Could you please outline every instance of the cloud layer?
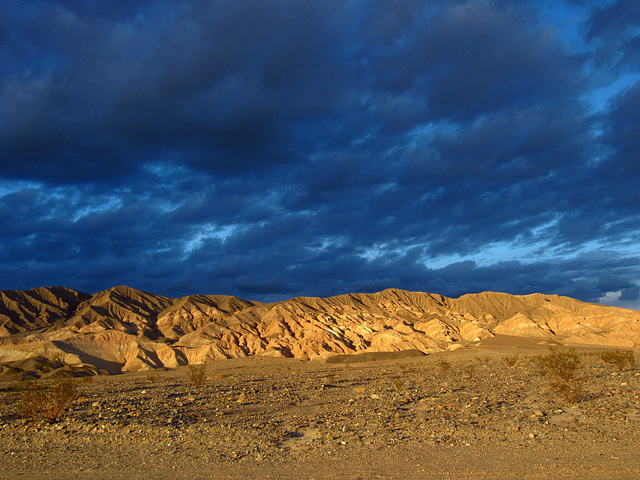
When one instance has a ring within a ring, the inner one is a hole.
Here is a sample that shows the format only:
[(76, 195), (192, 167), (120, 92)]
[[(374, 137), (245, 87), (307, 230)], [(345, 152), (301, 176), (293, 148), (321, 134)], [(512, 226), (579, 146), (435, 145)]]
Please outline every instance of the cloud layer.
[(121, 283), (173, 296), (195, 293), (225, 293), (258, 300), (274, 300), (299, 295), (325, 295), (396, 287), (454, 295), (484, 290), (557, 293), (595, 302), (609, 293), (616, 303), (640, 307), (640, 195), (639, 191), (640, 111), (640, 11), (635, 0), (602, 2), (514, 1), (275, 1), (9, 1), (0, 2), (0, 266), (3, 290), (57, 284), (92, 292)]

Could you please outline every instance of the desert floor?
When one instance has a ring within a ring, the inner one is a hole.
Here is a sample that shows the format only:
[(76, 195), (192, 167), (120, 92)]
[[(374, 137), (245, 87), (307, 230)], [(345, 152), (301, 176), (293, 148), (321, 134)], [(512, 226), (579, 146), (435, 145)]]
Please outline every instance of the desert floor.
[(54, 424), (17, 416), (23, 386), (13, 381), (0, 382), (0, 471), (3, 479), (27, 478), (90, 479), (148, 478), (277, 479), (640, 479), (640, 370), (631, 367), (621, 371), (599, 359), (600, 348), (580, 348), (579, 400), (571, 405), (554, 389), (533, 358), (550, 353), (547, 345), (514, 337), (497, 336), (471, 348), (419, 357), (386, 355), (341, 358), (335, 363), (256, 357), (208, 363), (204, 385), (194, 386), (186, 369), (76, 379), (78, 397)]

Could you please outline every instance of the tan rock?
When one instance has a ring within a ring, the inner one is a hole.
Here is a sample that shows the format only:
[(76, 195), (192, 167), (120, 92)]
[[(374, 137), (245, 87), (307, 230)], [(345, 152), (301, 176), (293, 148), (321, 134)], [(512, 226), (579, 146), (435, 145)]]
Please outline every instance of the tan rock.
[(21, 362), (28, 368), (44, 359), (60, 361), (67, 365), (88, 365), (114, 373), (184, 365), (223, 359), (258, 355), (315, 359), (366, 352), (435, 351), (459, 349), (497, 334), (536, 338), (552, 342), (632, 347), (640, 345), (640, 312), (584, 303), (567, 297), (537, 294), (519, 296), (490, 292), (466, 295), (456, 299), (425, 293), (391, 289), (373, 294), (349, 294), (326, 298), (302, 297), (270, 304), (243, 300), (235, 297), (198, 295), (172, 299), (120, 286), (91, 296), (59, 287), (16, 292), (0, 291), (0, 363)]

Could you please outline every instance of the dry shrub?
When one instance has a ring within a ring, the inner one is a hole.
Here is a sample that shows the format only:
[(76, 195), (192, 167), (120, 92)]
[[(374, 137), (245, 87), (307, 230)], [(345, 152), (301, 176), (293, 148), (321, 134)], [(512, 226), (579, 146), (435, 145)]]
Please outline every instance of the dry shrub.
[(205, 380), (206, 374), (206, 364), (202, 363), (198, 365), (189, 365), (189, 370), (188, 374), (190, 382), (196, 387), (198, 388), (202, 386)]
[(404, 386), (404, 382), (401, 380), (397, 378), (396, 378), (394, 379), (393, 380), (393, 385), (396, 390), (401, 390)]
[(437, 363), (438, 368), (443, 372), (448, 372), (451, 368), (451, 364), (448, 362), (444, 360), (440, 359)]
[(567, 403), (571, 404), (578, 403), (583, 397), (583, 393), (581, 384), (577, 381), (573, 381), (571, 382), (551, 382), (551, 386), (556, 390)]
[(578, 369), (581, 363), (580, 357), (574, 348), (566, 352), (560, 352), (552, 347), (550, 355), (542, 356), (537, 358), (537, 363), (543, 373), (560, 381), (568, 382), (574, 380)]
[(17, 413), (24, 418), (30, 419), (34, 421), (39, 420), (43, 420), (51, 423), (55, 422), (63, 411), (70, 406), (77, 396), (75, 383), (72, 378), (59, 379), (53, 386), (46, 387), (33, 381), (23, 382), (17, 385), (16, 389), (20, 395), (20, 399), (17, 406)]
[(518, 361), (519, 357), (517, 354), (516, 355), (508, 356), (504, 356), (503, 359), (504, 363), (509, 367), (515, 367)]
[(465, 373), (469, 378), (473, 378), (476, 370), (476, 365), (472, 363), (469, 363), (463, 366), (463, 368)]
[(615, 365), (618, 371), (623, 371), (627, 363), (631, 369), (635, 366), (635, 356), (633, 351), (629, 350), (624, 351), (618, 350), (600, 353), (601, 360), (606, 363)]
[(491, 363), (492, 359), (490, 356), (487, 356), (483, 357), (476, 357), (476, 362), (480, 365), (485, 364), (483, 365), (487, 365)]
[(550, 355), (536, 357), (535, 362), (542, 372), (544, 374), (551, 378), (550, 386), (563, 397), (566, 402), (571, 403), (575, 403), (579, 401), (582, 396), (582, 391), (579, 378), (576, 376), (581, 363), (580, 357), (574, 348), (566, 352), (560, 352), (552, 347)]

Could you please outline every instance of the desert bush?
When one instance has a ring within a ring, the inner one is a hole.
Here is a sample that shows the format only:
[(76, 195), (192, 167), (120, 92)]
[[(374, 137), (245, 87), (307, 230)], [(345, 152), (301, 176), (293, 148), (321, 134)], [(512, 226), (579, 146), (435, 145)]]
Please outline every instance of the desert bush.
[(437, 365), (440, 370), (444, 372), (448, 372), (451, 368), (451, 364), (448, 362), (444, 360), (440, 359), (439, 361), (438, 359)]
[(206, 370), (206, 363), (202, 363), (197, 365), (189, 365), (189, 374), (188, 372), (189, 379), (192, 384), (193, 385), (198, 388), (203, 385), (205, 380)]
[(560, 352), (556, 349), (552, 349), (550, 354), (545, 356), (537, 357), (536, 361), (543, 373), (560, 381), (568, 382), (574, 380), (578, 369), (581, 363), (580, 357), (573, 348), (566, 352)]
[(476, 370), (476, 365), (472, 363), (469, 363), (463, 366), (463, 368), (465, 373), (468, 377), (473, 378)]
[(17, 385), (16, 389), (19, 393), (20, 397), (17, 407), (17, 413), (24, 418), (35, 420), (43, 420), (52, 423), (56, 421), (64, 410), (70, 406), (77, 396), (75, 381), (71, 378), (64, 378), (57, 381), (53, 386), (47, 387), (33, 381), (23, 382)]
[(623, 371), (627, 363), (631, 369), (635, 366), (635, 356), (633, 351), (629, 350), (624, 351), (616, 350), (601, 353), (600, 356), (601, 360), (606, 363), (615, 365), (618, 371)]
[(571, 404), (578, 403), (583, 397), (583, 392), (581, 384), (577, 381), (567, 382), (556, 382), (558, 381), (550, 383), (554, 389), (567, 403)]
[(579, 356), (575, 349), (571, 349), (565, 352), (560, 352), (552, 348), (550, 355), (536, 357), (535, 362), (542, 372), (544, 374), (551, 378), (550, 386), (558, 393), (569, 403), (576, 403), (582, 397), (582, 391), (579, 378), (577, 376), (578, 369), (581, 365), (581, 361)]
[(400, 379), (397, 378), (393, 379), (393, 385), (396, 390), (401, 390), (404, 386), (404, 382)]
[(410, 374), (415, 373), (415, 369), (413, 365), (405, 363), (400, 363), (399, 365), (398, 363), (398, 367), (403, 373)]
[(519, 358), (517, 354), (516, 355), (508, 356), (504, 356), (503, 359), (504, 363), (509, 367), (514, 367), (517, 363)]

